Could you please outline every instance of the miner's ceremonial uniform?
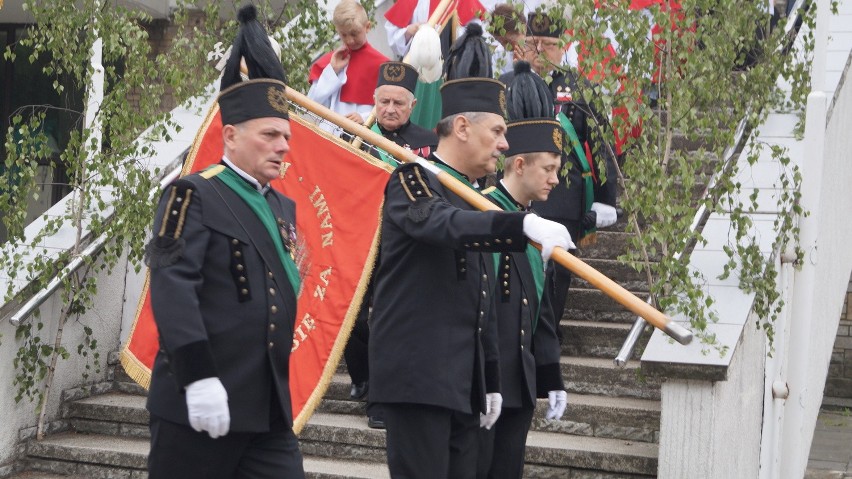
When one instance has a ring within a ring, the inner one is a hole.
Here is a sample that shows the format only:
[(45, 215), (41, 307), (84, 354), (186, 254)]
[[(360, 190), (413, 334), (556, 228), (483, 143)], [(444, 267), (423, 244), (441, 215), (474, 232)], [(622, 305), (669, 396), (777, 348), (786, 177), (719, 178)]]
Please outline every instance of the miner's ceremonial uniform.
[(375, 291), (369, 350), (371, 401), (382, 403), (387, 429), (387, 456), (391, 476), (410, 478), (475, 478), (478, 446), (478, 427), (492, 427), (500, 412), (499, 357), (493, 309), (494, 264), (490, 252), (524, 250), (528, 237), (544, 244), (545, 251), (571, 243), (564, 227), (529, 213), (496, 211), (478, 212), (439, 182), (437, 174), (451, 175), (472, 191), (471, 176), (482, 176), (496, 168), (496, 156), (507, 147), (505, 136), (505, 85), (491, 79), (465, 79), (447, 82), (441, 87), (443, 118), (439, 124), (439, 146), (430, 158), (434, 165), (404, 164), (393, 172), (385, 189), (379, 262), (375, 274)]
[[(615, 159), (603, 142), (595, 126), (589, 124), (591, 115), (598, 118), (598, 124), (605, 120), (578, 94), (578, 76), (572, 71), (552, 73), (553, 81), (546, 87), (550, 92), (557, 120), (562, 124), (568, 146), (563, 154), (561, 171), (568, 170), (565, 178), (550, 193), (547, 201), (533, 203), (532, 210), (543, 217), (564, 224), (578, 245), (591, 244), (595, 239), (596, 226), (599, 220), (595, 205), (605, 204), (611, 210), (615, 207), (617, 190)], [(570, 271), (555, 264), (547, 277), (556, 321), (562, 316), (571, 279)], [(526, 86), (531, 79), (538, 83), (545, 83), (540, 77), (528, 69), (521, 71), (516, 68), (515, 72), (505, 74), (500, 79), (509, 85), (509, 97), (529, 95), (529, 89), (513, 88), (523, 75), (528, 76)], [(606, 181), (602, 182), (603, 176), (596, 166), (602, 162), (606, 168)], [(604, 161), (596, 163), (591, 155), (595, 155)]]
[[(167, 187), (160, 200), (146, 257), (150, 270), (151, 305), (161, 344), (154, 364), (147, 405), (151, 418), (151, 451), (148, 464), (150, 478), (304, 478), (299, 444), (292, 430), (292, 412), (289, 388), (289, 360), (300, 280), (293, 256), (296, 237), (295, 202), (271, 189), (268, 182), (278, 173), (268, 166), (273, 158), (283, 159), (289, 130), (284, 73), (251, 6), (240, 10), (241, 28), (224, 71), (220, 103), (225, 149), (221, 162), (199, 173), (180, 178)], [(248, 63), (251, 81), (240, 81), (239, 66), (241, 57)]]
[[(548, 290), (545, 286), (544, 264), (538, 250), (528, 244), (525, 251), (503, 252), (492, 255), (496, 269), (495, 308), (498, 330), (503, 409), (493, 429), (480, 429), (480, 456), (478, 462), (478, 478), (521, 478), (523, 474), (525, 443), (535, 410), (536, 398), (547, 398), (550, 391), (564, 391), (559, 359), (561, 354)], [(530, 125), (520, 125), (516, 134), (511, 122), (507, 136), (510, 148), (505, 155), (543, 151), (561, 153), (562, 135), (558, 135), (559, 127), (553, 120)], [(507, 189), (502, 180), (497, 185), (484, 190), (483, 194), (505, 211), (528, 211), (529, 207), (518, 202)], [(559, 148), (554, 147), (558, 137)]]
[[(492, 308), (494, 266), (491, 257), (481, 253), (502, 250), (522, 250), (527, 243), (522, 230), (523, 215), (518, 213), (477, 212), (458, 196), (444, 188), (434, 175), (417, 165), (405, 164), (394, 171), (387, 186), (382, 225), (381, 257), (377, 270), (373, 315), (370, 326), (370, 400), (383, 405), (388, 431), (388, 460), (392, 461), (398, 447), (403, 447), (407, 435), (450, 434), (428, 428), (430, 414), (451, 410), (454, 422), (467, 424), (469, 443), (457, 446), (474, 453), (457, 459), (476, 463), (476, 430), (479, 426), (479, 412), (485, 412), (485, 393), (500, 391), (496, 328)], [(392, 422), (407, 412), (422, 419), (400, 428), (405, 432), (397, 434)], [(447, 473), (431, 476), (430, 451), (423, 451), (422, 477), (443, 477)]]

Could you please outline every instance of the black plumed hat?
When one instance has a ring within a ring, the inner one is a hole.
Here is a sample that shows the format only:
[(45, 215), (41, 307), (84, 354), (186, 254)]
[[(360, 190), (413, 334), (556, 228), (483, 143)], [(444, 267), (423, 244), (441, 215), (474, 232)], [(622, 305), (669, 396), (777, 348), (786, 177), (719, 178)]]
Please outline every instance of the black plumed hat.
[(510, 120), (517, 120), (530, 118), (553, 117), (555, 112), (552, 94), (548, 86), (542, 78), (531, 70), (530, 63), (523, 61), (517, 61), (514, 66), (514, 75), (507, 85), (507, 104), (508, 116)]
[[(232, 46), (230, 56), (224, 68), (220, 86), (220, 94), (217, 100), (220, 107), (223, 125), (240, 123), (252, 119), (266, 117), (274, 117), (289, 119), (286, 91), (286, 74), (279, 58), (275, 53), (265, 30), (257, 20), (257, 10), (252, 4), (239, 9), (238, 16), (240, 27)], [(242, 81), (240, 74), (241, 59), (245, 61), (248, 72), (249, 81)]]
[(491, 52), (487, 43), (483, 36), (482, 26), (474, 22), (467, 24), (465, 33), (456, 40), (451, 47), (445, 60), (443, 73), (445, 81), (474, 77), (493, 78), (491, 59)]

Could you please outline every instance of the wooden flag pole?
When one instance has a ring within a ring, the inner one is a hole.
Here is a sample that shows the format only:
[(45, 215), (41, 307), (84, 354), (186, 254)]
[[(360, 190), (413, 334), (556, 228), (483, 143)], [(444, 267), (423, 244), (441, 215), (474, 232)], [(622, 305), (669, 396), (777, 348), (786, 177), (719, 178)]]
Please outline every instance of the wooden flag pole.
[[(457, 0), (442, 0), (436, 7), (432, 14), (428, 19), (427, 24), (429, 28), (434, 28), (443, 17), (450, 5), (456, 3)], [(363, 124), (366, 128), (370, 128), (376, 120), (376, 109), (375, 105)], [(361, 137), (357, 136), (351, 140), (352, 147), (360, 148), (362, 141)], [(406, 63), (410, 63), (410, 52), (403, 58), (402, 62)]]
[[(407, 163), (416, 162), (436, 174), (442, 184), (476, 208), (483, 211), (501, 209), (481, 195), (464, 185), (457, 179), (415, 154), (354, 121), (348, 119), (309, 99), (304, 95), (288, 87), (287, 94), (289, 100), (316, 115), (360, 136), (374, 145), (381, 148), (399, 160)], [(692, 339), (691, 332), (622, 287), (578, 258), (561, 248), (555, 248), (551, 258), (600, 290), (655, 327), (663, 331), (680, 343), (685, 345), (690, 343)], [(540, 244), (530, 241), (536, 248), (540, 249)]]

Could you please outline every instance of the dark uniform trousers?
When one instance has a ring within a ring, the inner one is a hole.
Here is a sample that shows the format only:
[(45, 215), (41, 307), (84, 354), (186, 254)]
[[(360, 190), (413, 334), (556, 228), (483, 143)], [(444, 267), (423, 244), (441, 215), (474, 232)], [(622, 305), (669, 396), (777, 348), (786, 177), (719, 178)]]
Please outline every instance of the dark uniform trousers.
[(496, 424), (489, 430), (482, 427), (479, 431), (479, 444), (477, 477), (492, 479), (520, 479), (523, 475), (527, 434), (530, 428), (535, 411), (534, 407), (522, 407), (520, 408), (503, 408)]
[(370, 400), (382, 404), (385, 410), (389, 470), (393, 478), (475, 478), (479, 414), (485, 411), (486, 392), (500, 392), (499, 357), (493, 308), (494, 267), (491, 255), (482, 254), (502, 250), (523, 251), (526, 244), (523, 228), (524, 213), (470, 211), (471, 207), (459, 197), (443, 187), (434, 175), (418, 165), (404, 164), (392, 174), (385, 192), (380, 257), (375, 276), (376, 287), (370, 324)]
[[(152, 307), (161, 345), (154, 364), (147, 404), (151, 417), (151, 451), (149, 455), (149, 475), (150, 479), (200, 478), (303, 478), (302, 459), (292, 427), (292, 415), (289, 388), (289, 359), (297, 299), (269, 233), (244, 200), (216, 175), (224, 171), (214, 169), (177, 180), (163, 194), (154, 223), (154, 238), (146, 250), (151, 273), (150, 289)], [(228, 435), (213, 440), (206, 432), (197, 432), (189, 426), (185, 389), (189, 384), (206, 377), (219, 377), (227, 393), (231, 421)], [(291, 247), (295, 230), (295, 203), (274, 191), (267, 191), (265, 196), (280, 229), (285, 248)]]

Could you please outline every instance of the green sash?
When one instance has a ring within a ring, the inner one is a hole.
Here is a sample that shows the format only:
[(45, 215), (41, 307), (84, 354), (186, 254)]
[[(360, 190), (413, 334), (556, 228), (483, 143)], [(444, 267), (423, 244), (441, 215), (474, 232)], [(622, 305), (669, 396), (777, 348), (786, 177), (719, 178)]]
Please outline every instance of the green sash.
[[(534, 334), (539, 317), (544, 287), (545, 276), (543, 260), (539, 251), (528, 243), (525, 252), (533, 275), (538, 303), (537, 309), (533, 317), (532, 326), (532, 331)], [(500, 188), (492, 187), (483, 191), (484, 195), (494, 199), (505, 211), (520, 211), (517, 207), (514, 201), (507, 197)], [(499, 271), (499, 266), (501, 253), (493, 253), (495, 271)]]
[[(217, 176), (247, 204), (264, 226), (273, 241), (280, 260), (286, 272), (287, 277), (297, 296), (300, 288), (300, 278), (298, 270), (292, 257), (285, 253), (282, 237), (272, 211), (264, 196), (258, 190), (248, 183), (230, 168), (225, 168)], [(214, 168), (219, 165), (215, 165), (209, 168)]]
[[(574, 152), (578, 158), (582, 169), (582, 174), (584, 193), (584, 214), (591, 210), (591, 207), (594, 202), (594, 180), (589, 161), (586, 156), (584, 149), (572, 124), (565, 114), (560, 112), (556, 117), (569, 137)], [(583, 232), (583, 237), (596, 232), (596, 228), (594, 226)]]
[[(399, 162), (392, 156), (383, 150), (377, 147), (374, 147), (378, 153), (381, 160), (386, 163), (395, 168), (397, 167)], [(372, 131), (382, 136), (384, 136), (380, 129), (377, 120), (371, 127)]]

